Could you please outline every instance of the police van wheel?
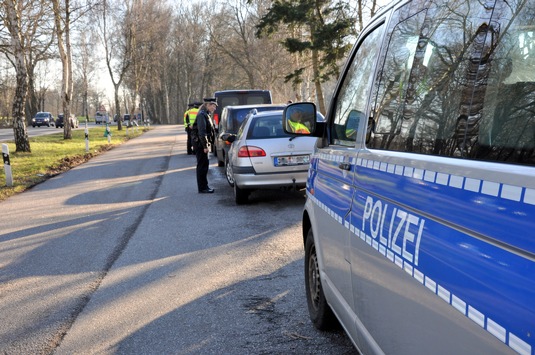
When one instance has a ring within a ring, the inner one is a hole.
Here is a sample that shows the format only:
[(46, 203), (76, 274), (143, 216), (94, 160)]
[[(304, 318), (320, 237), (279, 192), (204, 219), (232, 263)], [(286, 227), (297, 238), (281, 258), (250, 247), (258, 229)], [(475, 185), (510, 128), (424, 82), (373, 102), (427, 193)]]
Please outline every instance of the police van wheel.
[(329, 330), (335, 328), (338, 323), (332, 311), (325, 298), (322, 287), (319, 268), (318, 259), (313, 236), (312, 229), (309, 229), (305, 246), (305, 280), (306, 294), (309, 313), (310, 318), (315, 327), (320, 330)]
[(239, 188), (234, 182), (234, 189), (235, 201), (237, 205), (246, 204), (248, 201), (248, 197), (251, 191)]

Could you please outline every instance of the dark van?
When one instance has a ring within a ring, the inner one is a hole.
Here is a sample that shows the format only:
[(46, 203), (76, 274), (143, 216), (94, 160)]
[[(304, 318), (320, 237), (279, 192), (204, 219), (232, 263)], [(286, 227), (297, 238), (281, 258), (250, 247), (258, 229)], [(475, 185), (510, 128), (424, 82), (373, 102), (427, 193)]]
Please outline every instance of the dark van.
[(393, 2), (376, 16), (361, 33), (345, 66), (331, 100), (325, 123), (314, 122), (315, 104), (306, 102), (288, 105), (284, 112), (285, 130), (290, 131), (293, 111), (300, 108), (311, 133), (295, 133), (319, 138), (310, 162), (302, 227), (305, 253), (304, 280), (310, 317), (316, 328), (325, 329), (338, 320), (362, 354), (535, 354), (535, 0), (508, 1), (504, 0), (405, 0)]
[(245, 105), (272, 104), (272, 96), (270, 90), (223, 90), (214, 92), (214, 96), (217, 100), (218, 105), (213, 115), (214, 122), (217, 128), (223, 108), (227, 106)]

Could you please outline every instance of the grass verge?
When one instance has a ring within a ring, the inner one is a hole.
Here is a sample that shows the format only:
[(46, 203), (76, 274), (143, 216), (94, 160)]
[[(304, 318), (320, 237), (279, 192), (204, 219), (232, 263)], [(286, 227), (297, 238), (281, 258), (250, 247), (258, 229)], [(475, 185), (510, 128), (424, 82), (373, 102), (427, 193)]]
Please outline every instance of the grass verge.
[(104, 127), (88, 128), (89, 144), (89, 151), (86, 153), (85, 133), (84, 129), (72, 131), (72, 139), (67, 140), (63, 138), (63, 129), (53, 134), (30, 138), (31, 153), (15, 152), (16, 147), (14, 142), (7, 142), (10, 154), (10, 162), (13, 180), (13, 187), (6, 187), (4, 163), (0, 168), (0, 202), (13, 195), (24, 191), (33, 186), (53, 176), (57, 175), (83, 163), (95, 156), (142, 134), (146, 129), (141, 128), (135, 132), (130, 131), (127, 137), (125, 129), (118, 131), (115, 127), (111, 127), (112, 134), (110, 144), (104, 135)]

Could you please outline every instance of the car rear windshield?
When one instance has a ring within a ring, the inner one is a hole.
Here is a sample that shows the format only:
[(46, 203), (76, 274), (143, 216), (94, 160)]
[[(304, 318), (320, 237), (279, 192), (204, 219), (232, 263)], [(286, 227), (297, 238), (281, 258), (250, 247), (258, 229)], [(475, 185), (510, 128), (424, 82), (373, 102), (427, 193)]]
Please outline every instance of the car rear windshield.
[(249, 128), (247, 139), (277, 138), (292, 137), (292, 135), (285, 133), (283, 129), (282, 122), (282, 114), (278, 114), (280, 115), (257, 117), (254, 117)]
[[(246, 117), (253, 109), (249, 108), (242, 109), (235, 109), (230, 112), (230, 118), (227, 125), (227, 130), (230, 132), (236, 131), (245, 119)], [(284, 107), (279, 107), (273, 106), (275, 107), (259, 107), (255, 109), (258, 111), (269, 111), (280, 110)]]

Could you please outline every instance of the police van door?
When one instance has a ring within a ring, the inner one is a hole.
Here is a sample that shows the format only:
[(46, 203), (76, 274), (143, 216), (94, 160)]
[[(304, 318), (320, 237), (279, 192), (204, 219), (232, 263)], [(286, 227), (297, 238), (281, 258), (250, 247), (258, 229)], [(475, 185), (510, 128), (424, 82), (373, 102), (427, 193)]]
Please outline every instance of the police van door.
[[(445, 158), (448, 147), (456, 147), (455, 124), (447, 124), (466, 112), (470, 113), (486, 83), (487, 66), (482, 53), (495, 47), (496, 36), (489, 25), (493, 13), (498, 14), (491, 2), (463, 1), (450, 8), (451, 2), (425, 2), (416, 0), (400, 6), (392, 15), (383, 48), (376, 81), (372, 89), (374, 129), (365, 149), (360, 150), (355, 166), (354, 198), (351, 210), (351, 265), (356, 315), (386, 354), (473, 354), (510, 353), (504, 343), (508, 340), (514, 349), (528, 349), (529, 344), (515, 335), (506, 338), (507, 330), (516, 328), (508, 308), (495, 309), (502, 299), (512, 299), (514, 283), (507, 286), (508, 279), (495, 276), (502, 266), (509, 271), (518, 262), (503, 262), (501, 248), (477, 238), (500, 233), (497, 226), (491, 226), (483, 233), (472, 232), (482, 227), (486, 210), (496, 216), (501, 204), (479, 192), (478, 168), (482, 177), (491, 163), (465, 162), (451, 149), (453, 158)], [(519, 308), (525, 293), (510, 302)], [(526, 331), (527, 327), (516, 327), (518, 336)], [(464, 191), (457, 182), (465, 176)], [(523, 281), (522, 290), (528, 289), (528, 281)], [(520, 46), (516, 37), (511, 48)], [(470, 186), (471, 181), (476, 181), (477, 189)], [(352, 87), (351, 81), (359, 81), (357, 77), (347, 80)], [(510, 222), (509, 228), (516, 228), (515, 222)], [(531, 349), (519, 353), (533, 354)]]
[[(362, 145), (366, 130), (368, 105), (371, 83), (382, 36), (382, 27), (380, 26), (361, 37), (360, 44), (355, 47), (353, 61), (346, 71), (346, 80), (339, 83), (338, 93), (335, 99), (336, 105), (331, 107), (328, 128), (329, 144), (318, 151), (317, 174), (314, 179), (314, 195), (316, 223), (317, 240), (321, 245), (316, 249), (321, 252), (326, 279), (329, 285), (335, 288), (336, 295), (326, 296), (331, 300), (336, 299), (342, 302), (331, 305), (340, 317), (349, 317), (348, 321), (352, 322), (353, 295), (349, 259), (349, 244), (350, 230), (349, 215), (354, 192), (353, 181), (358, 150), (357, 145)], [(331, 291), (327, 286), (325, 290), (326, 294)], [(337, 309), (339, 306), (346, 309)]]

